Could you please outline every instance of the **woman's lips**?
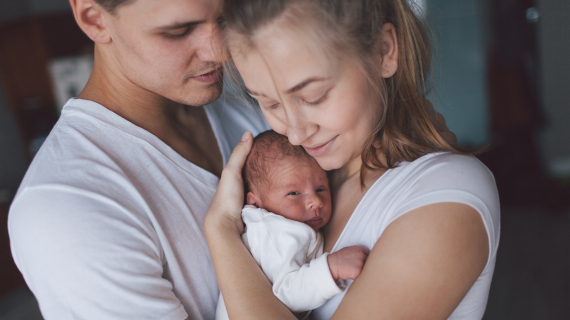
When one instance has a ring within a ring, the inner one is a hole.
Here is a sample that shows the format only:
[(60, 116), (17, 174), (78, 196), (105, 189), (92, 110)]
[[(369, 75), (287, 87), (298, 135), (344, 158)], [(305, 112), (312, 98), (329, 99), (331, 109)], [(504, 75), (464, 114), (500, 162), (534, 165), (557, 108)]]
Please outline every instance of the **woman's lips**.
[(326, 143), (317, 147), (314, 148), (304, 147), (306, 151), (310, 156), (315, 157), (322, 156), (328, 153), (336, 139), (337, 139), (338, 135)]
[(217, 69), (212, 71), (208, 73), (193, 77), (192, 78), (192, 79), (205, 83), (212, 83), (216, 82), (220, 79), (221, 71), (221, 67)]

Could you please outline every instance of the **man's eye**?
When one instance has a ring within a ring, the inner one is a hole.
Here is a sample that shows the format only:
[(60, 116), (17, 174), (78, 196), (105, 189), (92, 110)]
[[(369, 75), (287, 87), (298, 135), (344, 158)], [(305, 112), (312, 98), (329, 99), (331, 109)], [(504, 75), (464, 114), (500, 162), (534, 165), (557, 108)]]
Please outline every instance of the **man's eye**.
[(190, 28), (180, 28), (182, 29), (178, 29), (168, 32), (164, 33), (164, 35), (168, 38), (173, 39), (177, 39), (182, 38), (187, 35), (190, 31)]
[(288, 195), (294, 196), (295, 195), (299, 195), (300, 193), (295, 191), (293, 192), (288, 193)]

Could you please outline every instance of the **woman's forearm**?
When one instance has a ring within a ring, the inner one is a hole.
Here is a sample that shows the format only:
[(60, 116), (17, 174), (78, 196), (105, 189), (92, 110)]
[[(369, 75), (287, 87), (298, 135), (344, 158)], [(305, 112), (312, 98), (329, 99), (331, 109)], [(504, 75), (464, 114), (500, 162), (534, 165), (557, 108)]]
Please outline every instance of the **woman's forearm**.
[(231, 319), (296, 319), (293, 315), (274, 295), (272, 291), (272, 286), (242, 242), (239, 231), (231, 221), (218, 221), (206, 220), (205, 225), (206, 237), (214, 264), (220, 288), (222, 292), (228, 313)]

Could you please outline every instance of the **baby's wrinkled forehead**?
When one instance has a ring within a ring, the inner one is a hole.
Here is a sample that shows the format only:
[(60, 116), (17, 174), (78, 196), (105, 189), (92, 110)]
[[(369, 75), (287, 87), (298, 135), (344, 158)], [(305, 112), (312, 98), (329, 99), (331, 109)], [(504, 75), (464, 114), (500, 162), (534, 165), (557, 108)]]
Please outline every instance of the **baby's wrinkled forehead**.
[(275, 172), (279, 170), (279, 175), (287, 174), (288, 170), (281, 170), (285, 167), (289, 167), (293, 171), (296, 165), (308, 164), (314, 161), (301, 146), (294, 146), (290, 144), (287, 138), (273, 131), (266, 131), (256, 137), (251, 151), (244, 167), (244, 181), (248, 190), (266, 190), (270, 187), (273, 180), (281, 178), (275, 176)]

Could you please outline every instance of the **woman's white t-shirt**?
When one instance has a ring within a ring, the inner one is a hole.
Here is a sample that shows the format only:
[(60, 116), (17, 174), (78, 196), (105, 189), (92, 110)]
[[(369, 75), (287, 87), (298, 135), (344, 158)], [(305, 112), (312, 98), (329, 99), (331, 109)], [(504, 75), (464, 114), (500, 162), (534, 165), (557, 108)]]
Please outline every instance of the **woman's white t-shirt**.
[[(367, 192), (353, 213), (331, 252), (350, 246), (359, 245), (371, 249), (391, 222), (407, 212), (426, 205), (444, 202), (452, 202), (465, 204), (475, 209), (481, 216), (488, 234), (489, 254), (486, 266), (470, 290), (449, 318), (455, 320), (481, 319), (484, 313), (494, 269), (500, 234), (500, 213), (498, 193), (492, 173), (474, 157), (445, 153), (432, 153), (411, 162), (406, 162), (394, 169), (389, 170), (378, 179)], [(334, 297), (312, 313), (312, 319), (329, 319), (336, 310), (351, 283), (349, 282), (344, 292)]]

